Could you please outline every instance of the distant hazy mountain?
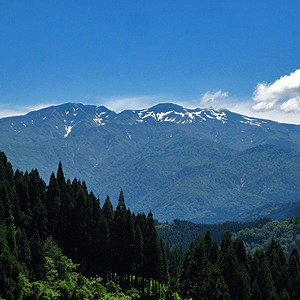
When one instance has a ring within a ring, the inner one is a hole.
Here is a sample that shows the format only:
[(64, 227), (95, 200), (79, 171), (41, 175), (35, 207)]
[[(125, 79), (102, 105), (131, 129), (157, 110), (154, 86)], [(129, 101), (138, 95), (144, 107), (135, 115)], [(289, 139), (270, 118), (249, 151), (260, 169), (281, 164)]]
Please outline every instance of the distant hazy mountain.
[(5, 152), (14, 167), (24, 171), (37, 168), (47, 183), (52, 172), (57, 170), (58, 162), (62, 161), (66, 178), (85, 180), (89, 189), (99, 196), (102, 204), (107, 194), (115, 204), (120, 190), (124, 191), (126, 204), (135, 212), (151, 210), (160, 221), (171, 220), (177, 218), (202, 222), (217, 222), (234, 218), (265, 205), (277, 202), (284, 202), (300, 198), (300, 126), (246, 117), (226, 110), (202, 109), (188, 109), (172, 104), (161, 104), (142, 110), (127, 110), (117, 114), (103, 106), (92, 106), (68, 103), (31, 112), (24, 116), (12, 117), (0, 119), (0, 149)]

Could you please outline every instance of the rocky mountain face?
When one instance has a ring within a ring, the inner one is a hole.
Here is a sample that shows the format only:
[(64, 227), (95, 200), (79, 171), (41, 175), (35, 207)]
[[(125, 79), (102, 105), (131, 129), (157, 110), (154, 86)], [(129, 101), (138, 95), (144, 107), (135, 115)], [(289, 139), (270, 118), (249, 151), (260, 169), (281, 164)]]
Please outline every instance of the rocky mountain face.
[(5, 152), (14, 167), (23, 171), (37, 168), (47, 183), (52, 171), (56, 172), (58, 162), (62, 162), (66, 178), (84, 180), (89, 188), (104, 202), (106, 195), (110, 196), (112, 203), (116, 203), (121, 188), (123, 189), (127, 206), (137, 212), (151, 210), (160, 221), (172, 220), (176, 218), (201, 222), (218, 222), (235, 218), (261, 206), (275, 202), (283, 202), (300, 198), (300, 126), (246, 117), (226, 110), (202, 109), (187, 109), (171, 103), (161, 104), (141, 110), (126, 110), (120, 113), (113, 112), (105, 107), (68, 103), (31, 112), (26, 115), (0, 119), (0, 149)]

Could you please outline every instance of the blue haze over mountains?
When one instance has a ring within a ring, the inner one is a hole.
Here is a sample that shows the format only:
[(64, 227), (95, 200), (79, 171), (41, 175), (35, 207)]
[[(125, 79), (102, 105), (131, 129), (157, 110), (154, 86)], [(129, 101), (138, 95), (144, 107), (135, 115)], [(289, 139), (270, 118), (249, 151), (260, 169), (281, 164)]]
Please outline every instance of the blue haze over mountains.
[(0, 119), (0, 149), (4, 151), (14, 168), (24, 171), (36, 168), (47, 183), (52, 172), (56, 172), (59, 161), (62, 162), (66, 178), (85, 180), (88, 188), (104, 203), (105, 197), (109, 194), (112, 203), (116, 204), (121, 187), (124, 192), (126, 204), (133, 212), (151, 211), (159, 221), (171, 221), (175, 218), (210, 223), (241, 219), (264, 217), (260, 208), (286, 204), (290, 207), (300, 196), (300, 126), (247, 117), (226, 110), (204, 109), (186, 109), (178, 105), (166, 103), (140, 110), (126, 110), (120, 113), (114, 112), (103, 106), (92, 106), (72, 103), (49, 107), (20, 116)]

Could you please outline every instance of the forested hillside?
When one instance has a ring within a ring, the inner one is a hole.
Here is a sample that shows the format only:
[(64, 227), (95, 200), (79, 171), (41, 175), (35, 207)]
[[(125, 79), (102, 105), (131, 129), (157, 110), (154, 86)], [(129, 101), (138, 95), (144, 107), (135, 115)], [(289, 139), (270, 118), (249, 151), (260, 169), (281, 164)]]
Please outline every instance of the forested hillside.
[(246, 213), (241, 215), (237, 218), (236, 217), (236, 221), (243, 222), (254, 220), (261, 218), (266, 218), (266, 217), (279, 221), (283, 219), (299, 216), (300, 214), (300, 199), (296, 199), (298, 200), (294, 200), (285, 202), (276, 202), (267, 204)]
[(218, 224), (200, 224), (182, 220), (176, 219), (170, 224), (158, 224), (156, 227), (159, 236), (168, 244), (170, 248), (174, 247), (182, 248), (184, 252), (187, 251), (192, 241), (196, 241), (198, 237), (203, 237), (209, 229), (213, 239), (217, 241), (218, 244), (220, 244), (223, 235), (225, 231), (229, 231), (232, 233), (234, 233), (244, 229), (260, 228), (269, 222), (271, 222), (271, 218), (265, 218), (251, 222), (246, 222), (244, 223), (229, 221)]
[[(168, 282), (168, 274), (164, 243), (158, 236), (156, 232), (152, 213), (135, 215), (126, 207), (122, 189), (118, 201), (118, 206), (114, 210), (108, 196), (101, 209), (99, 201), (92, 192), (88, 192), (85, 182), (79, 181), (75, 178), (72, 182), (65, 179), (61, 163), (56, 174), (52, 173), (48, 186), (41, 178), (37, 170), (23, 173), (19, 171), (14, 172), (4, 153), (0, 152), (0, 227), (1, 231), (0, 240), (0, 297), (7, 299), (73, 299), (105, 296), (106, 290), (116, 292), (120, 289), (112, 282), (117, 282), (120, 288), (126, 290), (141, 291), (141, 295), (146, 291), (154, 295), (158, 293), (160, 284)], [(95, 278), (90, 281), (86, 278)]]
[[(68, 103), (49, 107), (20, 116), (0, 119), (0, 149), (5, 152), (14, 168), (24, 172), (37, 168), (44, 181), (48, 181), (52, 172), (56, 169), (59, 161), (63, 164), (66, 177), (85, 181), (96, 196), (102, 201), (109, 195), (112, 203), (116, 208), (121, 187), (126, 195), (126, 203), (133, 212), (151, 211), (160, 222), (171, 221), (176, 218), (201, 223), (217, 223), (236, 219), (251, 211), (254, 219), (265, 217), (260, 214), (260, 207), (277, 203), (284, 203), (300, 198), (300, 126), (280, 123), (268, 120), (256, 119), (223, 110), (195, 108), (189, 109), (170, 103), (164, 103), (140, 110), (128, 110), (118, 113), (112, 111), (103, 106), (94, 106), (75, 103)], [(250, 220), (244, 217), (243, 221)]]
[(234, 240), (240, 238), (244, 241), (247, 251), (253, 254), (260, 248), (266, 250), (273, 238), (280, 243), (287, 258), (295, 247), (300, 249), (300, 216), (297, 217), (284, 219), (277, 221), (273, 221), (269, 218), (266, 218), (250, 222), (243, 222), (245, 223), (228, 221), (220, 224), (198, 224), (186, 221), (175, 219), (171, 224), (160, 224), (156, 227), (159, 235), (169, 246), (170, 248), (175, 247), (181, 248), (184, 252), (188, 250), (190, 243), (199, 237), (203, 237), (209, 229), (213, 238), (220, 244), (225, 231), (230, 231)]
[(288, 260), (286, 258), (280, 244), (273, 239), (265, 251), (261, 249), (256, 251), (254, 255), (247, 253), (243, 242), (240, 238), (233, 241), (230, 232), (226, 231), (223, 236), (220, 246), (213, 240), (208, 230), (205, 236), (192, 243), (185, 255), (181, 276), (178, 284), (174, 279), (170, 283), (167, 298), (174, 293), (180, 294), (182, 298), (187, 299), (199, 300), (204, 299), (251, 299), (255, 300), (278, 299), (299, 299), (300, 287), (300, 280), (299, 257), (298, 250), (294, 248)]
[[(4, 153), (0, 151), (0, 299), (12, 300), (59, 299), (163, 299), (167, 300), (180, 299), (298, 299), (300, 283), (300, 260), (297, 248), (297, 236), (293, 236), (293, 226), (299, 228), (300, 218), (283, 221), (284, 225), (274, 228), (277, 232), (287, 226), (292, 249), (290, 255), (286, 255), (280, 243), (273, 238), (267, 237), (268, 244), (265, 249), (258, 247), (271, 223), (269, 219), (246, 223), (227, 222), (220, 228), (202, 225), (206, 233), (191, 243), (185, 255), (178, 247), (165, 247), (165, 241), (157, 233), (152, 213), (133, 214), (126, 206), (123, 191), (120, 191), (117, 208), (113, 207), (108, 196), (102, 206), (98, 198), (88, 190), (84, 181), (66, 179), (60, 162), (56, 174), (52, 173), (48, 185), (42, 180), (37, 169), (23, 173), (18, 170), (14, 172)], [(224, 229), (239, 229), (234, 235), (226, 230), (219, 243), (212, 237), (209, 228), (219, 236)], [(249, 244), (255, 243), (255, 249), (248, 253), (241, 237)], [(175, 220), (174, 225), (183, 225), (190, 224)], [(254, 232), (256, 240), (251, 241)], [(169, 227), (164, 224), (160, 227)]]

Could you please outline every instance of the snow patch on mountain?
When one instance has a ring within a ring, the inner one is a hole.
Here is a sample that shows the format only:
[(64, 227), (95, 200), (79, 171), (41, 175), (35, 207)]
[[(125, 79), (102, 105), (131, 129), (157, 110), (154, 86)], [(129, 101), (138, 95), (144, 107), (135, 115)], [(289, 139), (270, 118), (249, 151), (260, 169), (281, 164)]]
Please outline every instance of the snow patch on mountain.
[(241, 120), (240, 122), (243, 123), (253, 125), (258, 126), (260, 127), (263, 122), (261, 122), (255, 119), (250, 118), (243, 116), (242, 116), (246, 121)]
[(186, 111), (186, 115), (191, 119), (194, 120), (194, 118), (195, 118), (193, 113), (191, 113), (186, 110), (184, 111)]
[[(170, 111), (168, 112), (164, 112), (158, 113), (156, 114), (157, 118), (158, 121), (162, 120), (164, 117), (173, 112), (175, 111)], [(167, 117), (166, 119), (168, 119)]]
[(215, 122), (230, 123), (237, 122), (246, 126), (264, 126), (268, 121), (231, 113), (230, 111), (224, 110), (197, 108), (193, 109), (185, 108), (169, 103), (156, 105), (152, 107), (139, 110), (128, 110), (118, 113), (112, 111), (103, 106), (94, 106), (68, 103), (57, 107), (46, 108), (37, 112), (32, 112), (27, 116), (22, 117), (17, 122), (16, 118), (9, 122), (11, 129), (15, 132), (21, 131), (32, 126), (53, 126), (53, 128), (64, 128), (64, 132), (62, 133), (62, 137), (67, 137), (76, 125), (79, 129), (83, 126), (90, 127), (91, 123), (95, 126), (103, 126), (109, 123), (115, 124), (130, 125), (153, 121), (156, 122), (165, 122), (188, 126), (190, 124), (196, 123)]
[[(107, 121), (102, 118), (102, 115), (106, 114), (106, 112), (102, 112), (100, 113), (95, 115), (94, 119), (92, 120), (98, 125), (105, 125), (105, 121)], [(108, 116), (109, 115), (106, 115), (106, 119)]]
[(135, 121), (141, 122), (147, 118), (151, 117), (155, 120), (159, 122), (171, 122), (179, 124), (188, 124), (197, 121), (197, 117), (202, 120), (206, 122), (207, 118), (221, 121), (223, 124), (228, 121), (226, 113), (223, 111), (214, 110), (198, 109), (193, 110), (182, 108), (182, 111), (171, 110), (156, 112), (148, 108), (137, 112), (138, 117)]
[(210, 111), (212, 115), (216, 117), (216, 119), (222, 121), (224, 125), (224, 122), (225, 124), (227, 120), (226, 117), (227, 117), (225, 113), (225, 112), (214, 111)]
[(72, 126), (69, 126), (65, 125), (66, 134), (63, 136), (66, 138), (68, 136), (72, 129)]

